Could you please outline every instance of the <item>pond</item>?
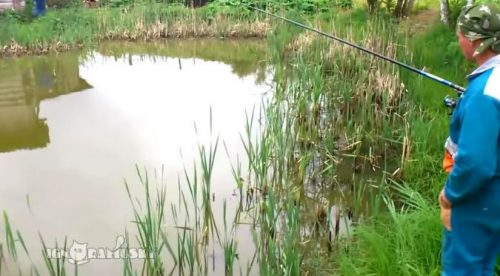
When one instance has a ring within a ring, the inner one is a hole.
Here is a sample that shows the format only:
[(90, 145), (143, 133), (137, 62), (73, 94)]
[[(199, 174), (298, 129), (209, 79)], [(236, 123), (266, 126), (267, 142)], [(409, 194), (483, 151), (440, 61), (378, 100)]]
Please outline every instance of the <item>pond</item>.
[[(245, 164), (245, 154), (241, 136), (245, 134), (246, 121), (256, 121), (259, 108), (273, 92), (272, 71), (265, 62), (266, 44), (261, 41), (190, 40), (143, 44), (139, 43), (107, 43), (100, 45), (93, 51), (77, 51), (55, 55), (0, 60), (0, 166), (1, 170), (0, 207), (8, 216), (13, 229), (20, 231), (35, 264), (44, 275), (46, 271), (38, 254), (41, 250), (39, 232), (49, 247), (61, 246), (67, 236), (68, 247), (79, 245), (89, 248), (114, 248), (127, 230), (133, 246), (137, 246), (133, 210), (124, 182), (128, 183), (133, 197), (142, 197), (143, 189), (136, 170), (136, 165), (143, 174), (146, 170), (154, 183), (164, 183), (167, 187), (167, 210), (180, 201), (180, 191), (187, 192), (185, 174), (192, 175), (195, 160), (199, 164), (200, 146), (215, 145), (218, 137), (217, 160), (213, 173), (211, 192), (214, 214), (223, 214), (223, 202), (227, 201), (227, 217), (231, 219), (240, 200), (232, 168), (237, 163)], [(122, 274), (124, 264), (122, 260), (89, 260), (78, 267), (81, 275), (113, 275)], [(238, 239), (238, 260), (244, 268), (252, 257), (254, 246), (248, 230), (241, 231), (246, 238)], [(224, 274), (224, 257), (220, 249), (214, 248), (207, 258), (211, 264), (208, 274), (219, 275)], [(162, 226), (169, 233), (175, 233), (177, 225), (170, 214)], [(30, 261), (25, 257), (19, 266), (29, 270)], [(15, 266), (8, 266), (9, 271), (6, 275), (16, 272)], [(167, 270), (173, 266), (167, 262)]]

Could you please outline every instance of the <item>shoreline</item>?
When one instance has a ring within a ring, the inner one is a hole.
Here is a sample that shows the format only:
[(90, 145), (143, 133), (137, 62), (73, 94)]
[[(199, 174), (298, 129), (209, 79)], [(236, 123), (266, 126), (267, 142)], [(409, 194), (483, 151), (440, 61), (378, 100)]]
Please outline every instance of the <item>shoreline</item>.
[[(216, 17), (208, 16), (206, 11), (202, 9), (192, 11), (188, 9), (174, 10), (172, 15), (156, 10), (154, 6), (144, 8), (139, 7), (126, 13), (116, 9), (68, 10), (59, 10), (53, 11), (45, 16), (27, 24), (16, 20), (0, 19), (0, 25), (4, 23), (4, 38), (0, 37), (0, 58), (13, 57), (19, 57), (27, 55), (42, 55), (63, 52), (75, 49), (80, 49), (107, 41), (136, 41), (140, 42), (159, 41), (167, 39), (199, 39), (212, 38), (235, 39), (265, 38), (271, 29), (270, 21), (256, 17), (251, 19), (232, 16), (220, 15)], [(72, 22), (72, 13), (79, 13), (75, 17), (77, 22)]]

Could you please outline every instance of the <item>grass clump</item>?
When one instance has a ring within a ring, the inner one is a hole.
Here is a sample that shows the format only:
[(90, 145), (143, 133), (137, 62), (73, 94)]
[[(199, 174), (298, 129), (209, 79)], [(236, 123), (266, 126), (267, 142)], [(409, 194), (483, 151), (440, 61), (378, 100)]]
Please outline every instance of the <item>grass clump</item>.
[(340, 258), (339, 274), (346, 275), (440, 275), (440, 262), (441, 236), (442, 227), (439, 218), (439, 211), (434, 204), (423, 198), (422, 195), (407, 186), (396, 185), (406, 204), (406, 208), (396, 209), (395, 204), (391, 199), (386, 199), (389, 212), (371, 219), (355, 230), (352, 240), (346, 244), (341, 253), (334, 257)]

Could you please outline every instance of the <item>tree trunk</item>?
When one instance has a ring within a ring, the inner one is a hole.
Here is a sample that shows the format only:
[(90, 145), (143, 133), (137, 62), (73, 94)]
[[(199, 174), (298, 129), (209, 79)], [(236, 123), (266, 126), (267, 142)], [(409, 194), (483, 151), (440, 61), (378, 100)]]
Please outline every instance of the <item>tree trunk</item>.
[(449, 1), (447, 0), (440, 0), (440, 14), (441, 22), (444, 24), (448, 25), (450, 24), (449, 17), (450, 12), (449, 11)]
[(186, 0), (185, 2), (186, 6), (192, 7), (196, 8), (194, 7), (199, 7), (203, 6), (207, 4), (208, 0)]
[(403, 17), (407, 17), (409, 16), (414, 4), (414, 0), (406, 0), (403, 7), (402, 15)]
[(377, 10), (378, 6), (378, 0), (367, 0), (369, 13), (373, 13)]
[(471, 6), (475, 4), (473, 3), (476, 1), (472, 0), (467, 0), (467, 6)]
[(394, 16), (397, 18), (401, 17), (403, 4), (404, 0), (397, 0), (397, 2), (396, 6), (394, 10)]

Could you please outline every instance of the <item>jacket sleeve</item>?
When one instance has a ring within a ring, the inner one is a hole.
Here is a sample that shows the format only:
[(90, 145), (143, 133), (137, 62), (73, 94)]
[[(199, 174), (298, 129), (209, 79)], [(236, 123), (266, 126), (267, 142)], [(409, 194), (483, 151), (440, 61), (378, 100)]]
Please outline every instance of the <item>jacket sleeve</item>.
[(461, 121), (461, 129), (459, 134), (457, 154), (454, 159), (454, 165), (452, 170), (447, 179), (445, 187), (445, 196), (452, 204), (456, 204), (471, 197), (495, 174), (497, 165), (497, 144), (500, 124), (499, 119), (499, 113), (495, 99), (485, 95), (478, 95), (470, 98), (464, 109)]

